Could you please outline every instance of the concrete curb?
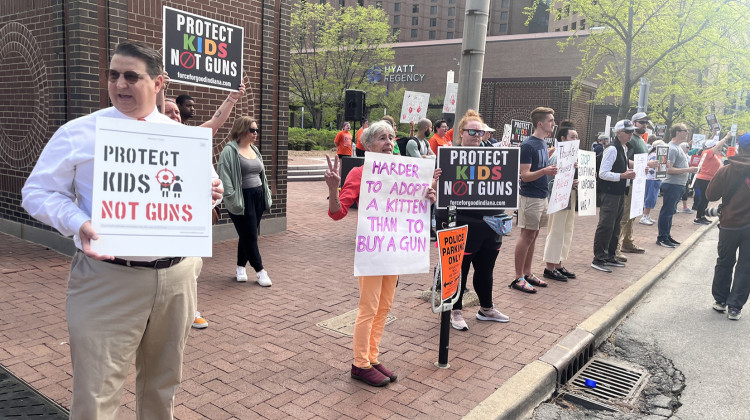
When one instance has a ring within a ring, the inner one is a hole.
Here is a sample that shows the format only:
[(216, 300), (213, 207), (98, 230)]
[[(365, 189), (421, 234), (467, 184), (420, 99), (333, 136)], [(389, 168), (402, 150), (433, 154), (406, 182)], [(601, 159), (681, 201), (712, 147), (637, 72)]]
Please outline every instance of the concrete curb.
[[(468, 420), (479, 420), (490, 419), (505, 420), (527, 418), (537, 406), (551, 397), (557, 388), (557, 371), (552, 364), (538, 360), (526, 366), (507, 381), (491, 395), (469, 412), (463, 419)], [(571, 339), (580, 340), (582, 330), (591, 333), (597, 347), (610, 336), (619, 324), (651, 289), (666, 273), (702, 236), (716, 225), (716, 220), (710, 225), (698, 229), (678, 248), (656, 265), (640, 279), (618, 295), (580, 324), (572, 333), (560, 340), (548, 353), (559, 352), (560, 343), (565, 343), (563, 350), (570, 348)]]

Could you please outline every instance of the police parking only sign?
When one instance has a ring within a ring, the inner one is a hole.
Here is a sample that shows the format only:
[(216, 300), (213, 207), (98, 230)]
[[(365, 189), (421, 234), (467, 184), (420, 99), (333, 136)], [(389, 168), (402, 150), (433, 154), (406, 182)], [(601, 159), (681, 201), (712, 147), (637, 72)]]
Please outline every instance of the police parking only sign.
[(163, 53), (164, 67), (171, 80), (183, 83), (233, 91), (238, 90), (242, 77), (244, 29), (240, 27), (165, 6), (163, 10)]

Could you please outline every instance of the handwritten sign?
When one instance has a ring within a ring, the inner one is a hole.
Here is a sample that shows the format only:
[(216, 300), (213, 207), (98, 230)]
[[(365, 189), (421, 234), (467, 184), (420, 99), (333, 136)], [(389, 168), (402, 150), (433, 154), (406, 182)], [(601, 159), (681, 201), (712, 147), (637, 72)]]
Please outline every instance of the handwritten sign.
[(711, 113), (713, 114), (706, 115), (705, 117), (711, 133), (716, 133), (720, 132), (721, 128), (720, 124), (715, 113)]
[(702, 149), (704, 144), (706, 140), (706, 135), (702, 134), (693, 134), (692, 136), (693, 148), (695, 148)]
[(504, 124), (504, 126), (502, 138), (500, 144), (501, 147), (507, 147), (511, 146), (511, 131), (512, 129), (510, 124)]
[(438, 149), (438, 165), (442, 170), (442, 174), (438, 183), (438, 208), (446, 208), (452, 205), (459, 209), (516, 209), (518, 204), (520, 148), (484, 147), (444, 147)]
[(440, 255), (441, 282), (442, 301), (451, 298), (458, 290), (461, 280), (461, 270), (468, 230), (468, 226), (464, 226), (437, 231), (438, 242)]
[(512, 146), (518, 147), (522, 142), (532, 134), (532, 123), (527, 121), (515, 120), (511, 120), (511, 137), (510, 141)]
[(410, 91), (405, 91), (402, 106), (400, 122), (403, 123), (408, 123), (412, 121), (417, 122), (421, 119), (426, 117), (430, 94)]
[(548, 208), (548, 214), (552, 214), (558, 211), (568, 208), (575, 172), (575, 164), (578, 159), (579, 140), (558, 142), (557, 151), (557, 163), (558, 173), (555, 175)]
[(244, 28), (169, 7), (163, 6), (163, 60), (164, 68), (172, 81), (198, 86), (202, 86), (233, 91), (237, 91), (242, 80)]
[(97, 121), (92, 208), (92, 226), (100, 238), (92, 243), (92, 248), (99, 253), (118, 256), (195, 256), (208, 257), (212, 255), (211, 205), (212, 149), (211, 130), (207, 128), (99, 117)]
[(592, 151), (587, 151), (579, 150), (578, 153), (578, 216), (591, 216), (596, 215), (596, 181), (597, 177), (596, 170), (596, 153)]
[(656, 158), (658, 165), (655, 174), (655, 179), (665, 179), (667, 176), (667, 166), (669, 147), (667, 146), (656, 146)]
[(634, 218), (643, 213), (644, 200), (646, 184), (646, 169), (648, 157), (647, 153), (634, 154), (634, 167), (633, 169), (636, 175), (635, 179), (632, 182), (632, 196), (631, 205), (629, 211), (629, 218)]
[(434, 170), (434, 161), (427, 159), (415, 159), (403, 156), (377, 153), (366, 153), (360, 191), (357, 233), (354, 263), (354, 276), (411, 274), (429, 272), (429, 256), (430, 202), (424, 196), (431, 183)]
[(444, 99), (443, 110), (444, 113), (455, 113), (456, 111), (457, 96), (458, 88), (458, 83), (447, 83), (446, 87), (446, 91)]

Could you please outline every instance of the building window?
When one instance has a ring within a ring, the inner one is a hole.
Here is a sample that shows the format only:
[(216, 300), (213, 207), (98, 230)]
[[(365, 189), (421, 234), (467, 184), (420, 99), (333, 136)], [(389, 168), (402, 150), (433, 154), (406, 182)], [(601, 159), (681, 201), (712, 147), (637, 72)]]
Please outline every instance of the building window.
[(430, 27), (436, 27), (437, 21), (437, 19), (435, 18), (430, 18)]
[(414, 5), (413, 6), (412, 12), (415, 13), (419, 13), (419, 5), (416, 4)]
[(450, 7), (448, 10), (448, 16), (455, 16), (455, 7)]
[(504, 11), (500, 13), (500, 20), (503, 21), (507, 21), (508, 19), (508, 12)]
[(455, 4), (456, 2), (456, 0), (449, 0), (449, 4)]
[(339, 6), (341, 7), (345, 7), (345, 0), (339, 0)]
[(436, 3), (439, 1), (437, 0), (431, 0), (432, 3)]
[(447, 28), (454, 28), (455, 26), (455, 20), (453, 19), (449, 19), (447, 22)]
[(364, 7), (364, 0), (358, 0), (358, 5), (362, 7)]
[(382, 1), (376, 1), (375, 5), (377, 9), (382, 9), (383, 3), (382, 5)]
[(412, 29), (411, 32), (411, 38), (417, 38), (418, 36), (418, 30), (416, 29)]
[(417, 26), (418, 24), (418, 17), (412, 17), (412, 21), (411, 22), (413, 26)]
[(437, 14), (437, 6), (431, 6), (430, 9), (430, 14), (433, 15)]
[(577, 26), (577, 22), (572, 22), (570, 26), (571, 28), (571, 30), (575, 30)]
[(564, 31), (568, 31), (568, 26), (566, 25), (564, 25), (562, 30)]
[(394, 15), (393, 18), (393, 24), (395, 25), (399, 25), (400, 23), (400, 15)]
[(446, 38), (449, 39), (453, 39), (454, 37), (454, 32), (447, 32), (446, 34)]
[(558, 7), (557, 12), (555, 15), (555, 20), (557, 21), (561, 20), (562, 16), (562, 9)]
[(582, 30), (586, 29), (586, 21), (585, 19), (581, 19), (580, 24), (580, 29)]
[(399, 12), (401, 9), (401, 3), (394, 3), (394, 10), (395, 12)]
[(506, 33), (507, 31), (507, 24), (505, 23), (501, 23), (499, 26), (499, 32), (502, 33)]
[(399, 28), (392, 28), (392, 32), (394, 36), (398, 37), (398, 36), (400, 32)]
[(560, 32), (560, 28), (555, 28), (555, 32)]
[(432, 30), (430, 31), (429, 32), (429, 39), (432, 40), (436, 39), (436, 31)]
[(509, 1), (511, 0), (502, 0), (501, 7), (502, 8), (506, 9), (509, 8)]

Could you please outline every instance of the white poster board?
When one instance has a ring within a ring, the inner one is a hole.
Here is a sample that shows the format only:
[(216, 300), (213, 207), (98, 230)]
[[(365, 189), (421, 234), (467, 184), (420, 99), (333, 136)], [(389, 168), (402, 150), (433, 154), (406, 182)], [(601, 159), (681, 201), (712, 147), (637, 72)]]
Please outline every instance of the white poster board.
[(548, 208), (548, 214), (552, 214), (556, 212), (567, 208), (570, 198), (575, 172), (575, 164), (578, 158), (579, 140), (559, 142), (556, 150), (557, 156), (557, 161), (556, 165), (558, 170), (557, 174), (555, 175)]
[(612, 120), (611, 116), (607, 115), (606, 118), (605, 129), (604, 134), (609, 138), (613, 137), (612, 136), (611, 127), (611, 120)]
[(424, 196), (431, 183), (435, 165), (435, 161), (431, 159), (416, 159), (399, 155), (390, 155), (378, 153), (366, 153), (360, 190), (357, 232), (354, 263), (354, 275), (359, 276), (425, 273), (430, 271), (429, 257), (430, 203)]
[(456, 111), (458, 84), (456, 83), (447, 83), (446, 87), (446, 91), (444, 99), (443, 110), (444, 113), (455, 113)]
[(642, 214), (643, 210), (646, 184), (646, 169), (648, 157), (648, 153), (641, 153), (639, 154), (635, 154), (633, 159), (634, 165), (633, 169), (636, 175), (636, 176), (631, 185), (632, 193), (631, 206), (629, 210), (629, 218), (632, 219)]
[(591, 216), (596, 215), (596, 184), (597, 180), (596, 167), (596, 153), (592, 151), (587, 151), (579, 150), (578, 155), (578, 216)]
[(212, 162), (212, 132), (209, 128), (98, 117), (97, 121), (92, 208), (92, 226), (100, 238), (92, 243), (92, 249), (101, 254), (123, 257), (199, 256), (209, 258), (212, 254), (211, 203)]
[(405, 91), (402, 106), (400, 122), (403, 123), (408, 123), (412, 121), (417, 122), (421, 119), (426, 117), (430, 94), (410, 91)]
[(510, 147), (511, 145), (511, 131), (512, 129), (510, 124), (504, 124), (502, 139), (500, 143), (500, 147)]
[(706, 135), (702, 134), (693, 134), (692, 137), (693, 145), (692, 143), (692, 148), (702, 149), (704, 144), (706, 140)]

